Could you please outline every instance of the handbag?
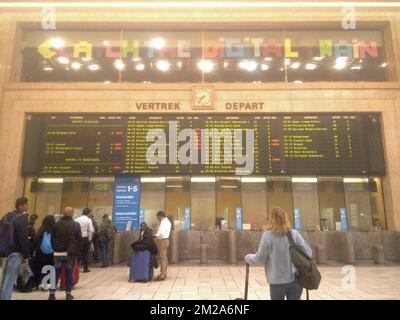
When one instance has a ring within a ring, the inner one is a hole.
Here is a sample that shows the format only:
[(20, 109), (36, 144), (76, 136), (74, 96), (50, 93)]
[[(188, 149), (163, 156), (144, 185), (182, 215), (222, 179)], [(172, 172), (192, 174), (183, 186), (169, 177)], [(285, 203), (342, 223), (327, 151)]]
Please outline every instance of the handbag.
[(287, 237), (289, 241), (289, 250), (292, 262), (298, 270), (299, 274), (299, 278), (301, 286), (307, 290), (307, 300), (308, 298), (308, 290), (314, 290), (318, 289), (321, 279), (321, 275), (313, 259), (306, 254), (294, 241), (290, 230), (287, 234)]

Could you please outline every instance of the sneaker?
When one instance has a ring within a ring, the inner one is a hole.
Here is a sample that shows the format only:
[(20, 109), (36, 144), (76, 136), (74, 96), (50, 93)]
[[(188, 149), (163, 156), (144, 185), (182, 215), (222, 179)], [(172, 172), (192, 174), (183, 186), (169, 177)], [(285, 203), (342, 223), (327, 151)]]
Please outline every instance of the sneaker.
[(87, 273), (91, 271), (92, 270), (87, 269), (82, 271), (84, 272), (82, 273)]
[(66, 296), (66, 300), (73, 300), (74, 298), (71, 294), (67, 294)]
[(56, 298), (55, 294), (50, 294), (48, 298), (48, 300), (56, 300)]

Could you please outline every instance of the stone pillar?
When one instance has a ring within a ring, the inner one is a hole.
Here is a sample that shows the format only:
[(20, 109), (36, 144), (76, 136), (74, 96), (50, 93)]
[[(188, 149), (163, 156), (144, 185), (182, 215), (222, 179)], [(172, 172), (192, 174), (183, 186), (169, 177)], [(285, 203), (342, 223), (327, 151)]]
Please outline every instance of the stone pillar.
[(354, 245), (353, 236), (352, 232), (340, 232), (339, 234), (340, 246), (339, 250), (340, 250), (341, 261), (347, 264), (354, 264), (355, 262), (355, 256)]
[(381, 245), (376, 245), (372, 246), (372, 256), (374, 263), (379, 264), (384, 264), (385, 262), (385, 258), (384, 247)]
[(237, 234), (236, 230), (229, 230), (228, 233), (229, 254), (229, 262), (232, 264), (236, 264), (237, 262), (237, 243), (236, 238), (237, 240)]
[(315, 245), (314, 248), (314, 254), (315, 260), (317, 264), (326, 264), (327, 260), (326, 255), (326, 250), (325, 246), (319, 245)]
[(170, 239), (170, 262), (173, 263), (178, 263), (179, 261), (179, 230), (174, 230), (171, 232)]

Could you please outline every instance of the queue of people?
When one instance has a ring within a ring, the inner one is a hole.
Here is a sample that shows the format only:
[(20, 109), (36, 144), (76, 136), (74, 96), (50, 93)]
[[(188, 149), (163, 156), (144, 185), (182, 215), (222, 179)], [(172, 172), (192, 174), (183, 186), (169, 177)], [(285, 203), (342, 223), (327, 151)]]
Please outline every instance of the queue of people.
[[(5, 258), (0, 283), (0, 300), (11, 300), (13, 289), (21, 269), (27, 270), (32, 269), (33, 275), (33, 283), (36, 288), (40, 286), (43, 277), (42, 270), (44, 266), (54, 266), (55, 272), (55, 283), (50, 289), (49, 300), (56, 300), (55, 292), (62, 270), (65, 270), (65, 282), (66, 300), (73, 300), (72, 291), (74, 283), (73, 274), (74, 266), (78, 260), (82, 262), (83, 272), (90, 272), (89, 265), (89, 253), (94, 238), (102, 252), (102, 267), (107, 268), (110, 263), (110, 247), (117, 231), (108, 215), (104, 215), (100, 227), (94, 225), (94, 219), (89, 208), (83, 209), (81, 218), (73, 219), (74, 211), (72, 207), (66, 207), (60, 220), (56, 222), (54, 216), (46, 216), (43, 220), (37, 234), (34, 227), (38, 217), (34, 215), (28, 216), (28, 199), (23, 197), (16, 199), (15, 210), (6, 214), (0, 221), (0, 256)], [(268, 230), (263, 233), (257, 252), (244, 256), (247, 264), (264, 264), (267, 281), (270, 285), (271, 300), (299, 300), (302, 294), (303, 288), (299, 279), (299, 272), (293, 263), (290, 250), (290, 245), (296, 245), (306, 256), (311, 257), (311, 249), (299, 232), (291, 228), (287, 213), (282, 208), (273, 208), (269, 218)], [(131, 262), (136, 263), (136, 268), (146, 268), (145, 280), (165, 281), (167, 277), (169, 241), (171, 229), (171, 223), (162, 210), (155, 214), (159, 222), (159, 226), (155, 235), (145, 222), (141, 223), (139, 239), (132, 244), (132, 257)], [(159, 275), (153, 279), (153, 270), (160, 265)], [(144, 263), (137, 259), (148, 259)], [(136, 275), (131, 276), (132, 270), (131, 266), (130, 279)], [(144, 251), (148, 254), (138, 254)]]

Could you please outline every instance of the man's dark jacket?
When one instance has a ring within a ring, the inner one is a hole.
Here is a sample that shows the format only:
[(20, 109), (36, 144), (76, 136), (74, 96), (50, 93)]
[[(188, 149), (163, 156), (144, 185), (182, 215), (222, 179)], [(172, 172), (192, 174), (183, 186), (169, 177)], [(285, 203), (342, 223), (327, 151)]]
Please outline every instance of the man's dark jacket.
[(80, 247), (80, 242), (82, 238), (81, 233), (80, 225), (74, 221), (72, 217), (64, 215), (56, 224), (53, 230), (51, 239), (53, 250), (56, 252), (66, 252), (70, 255), (79, 255)]

